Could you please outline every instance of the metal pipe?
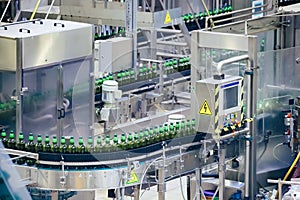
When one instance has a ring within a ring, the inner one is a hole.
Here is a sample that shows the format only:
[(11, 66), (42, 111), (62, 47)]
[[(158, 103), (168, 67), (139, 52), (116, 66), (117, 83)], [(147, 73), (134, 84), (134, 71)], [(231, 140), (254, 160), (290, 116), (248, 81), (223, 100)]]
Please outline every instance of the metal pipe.
[(220, 140), (225, 140), (236, 137), (242, 134), (249, 132), (249, 128), (246, 128), (240, 131), (238, 131), (222, 136), (220, 136), (219, 140), (222, 141)]
[(221, 74), (221, 70), (224, 65), (229, 64), (231, 63), (240, 61), (249, 59), (249, 56), (247, 55), (243, 55), (234, 57), (224, 60), (220, 61), (217, 65), (217, 70), (218, 74)]
[(186, 57), (186, 55), (178, 54), (174, 54), (161, 52), (157, 52), (157, 56), (168, 57), (178, 58), (182, 58)]
[(188, 44), (184, 42), (180, 42), (170, 41), (157, 41), (157, 44), (167, 45), (180, 46), (188, 46)]
[(11, 0), (9, 0), (2, 15), (0, 21), (0, 25), (4, 17), (11, 2)]
[(159, 28), (155, 30), (158, 32), (171, 33), (181, 33), (181, 31), (180, 30), (168, 29)]
[[(212, 19), (217, 17), (230, 15), (244, 12), (248, 11), (253, 10), (253, 7), (249, 7), (249, 8), (242, 9), (235, 11), (230, 12), (219, 15), (210, 16), (206, 17), (205, 22), (205, 28), (207, 31), (208, 27), (208, 20)], [(222, 20), (214, 21), (215, 24), (227, 21), (234, 19), (240, 18), (252, 15), (254, 14), (267, 12), (272, 10), (272, 8), (270, 8), (270, 9), (252, 13), (252, 12), (247, 14), (235, 16), (236, 17), (227, 18)], [(266, 7), (270, 4), (265, 4), (260, 6), (254, 7), (257, 8)]]

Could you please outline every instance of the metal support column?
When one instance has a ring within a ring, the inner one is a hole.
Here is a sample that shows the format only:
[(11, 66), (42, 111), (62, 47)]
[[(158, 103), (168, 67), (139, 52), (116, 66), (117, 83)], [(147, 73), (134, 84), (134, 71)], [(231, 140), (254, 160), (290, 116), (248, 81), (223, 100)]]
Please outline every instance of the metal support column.
[(158, 183), (157, 187), (158, 191), (158, 200), (165, 200), (166, 185), (165, 180), (165, 171), (164, 166), (158, 169)]
[(16, 79), (16, 95), (14, 98), (16, 102), (16, 133), (18, 133), (22, 132), (22, 122), (23, 104), (23, 92), (24, 94), (22, 78), (23, 76), (23, 70), (24, 58), (22, 48), (23, 50), (23, 42), (22, 40), (18, 40), (17, 56), (17, 60)]
[(139, 196), (140, 192), (138, 184), (137, 186), (134, 186), (134, 200), (139, 200)]
[(222, 145), (220, 141), (219, 146), (218, 156), (219, 158), (218, 168), (219, 178), (219, 186), (218, 184), (219, 190), (219, 199), (222, 200), (226, 200), (224, 199), (225, 191), (225, 176), (226, 166), (225, 161), (226, 149), (223, 143)]
[(136, 19), (138, 0), (126, 0), (126, 23), (125, 21), (126, 35), (128, 37), (133, 38), (133, 45), (132, 43), (133, 49), (132, 47), (133, 51), (132, 53), (133, 67), (136, 68), (137, 66), (137, 23)]
[(248, 93), (249, 97), (247, 98), (249, 101), (247, 105), (250, 110), (247, 110), (248, 117), (254, 118), (253, 122), (249, 124), (248, 123), (249, 130), (250, 128), (251, 139), (250, 154), (251, 152), (250, 161), (250, 176), (249, 181), (250, 187), (249, 189), (250, 199), (254, 199), (258, 191), (256, 177), (256, 171), (257, 165), (256, 167), (257, 151), (257, 136), (256, 132), (257, 128), (255, 117), (256, 110), (257, 94), (257, 79), (258, 75), (257, 56), (257, 38), (253, 37), (249, 37), (248, 40), (248, 52), (250, 64), (249, 68), (250, 66), (253, 75), (248, 78), (251, 78), (251, 83), (248, 87), (247, 95)]

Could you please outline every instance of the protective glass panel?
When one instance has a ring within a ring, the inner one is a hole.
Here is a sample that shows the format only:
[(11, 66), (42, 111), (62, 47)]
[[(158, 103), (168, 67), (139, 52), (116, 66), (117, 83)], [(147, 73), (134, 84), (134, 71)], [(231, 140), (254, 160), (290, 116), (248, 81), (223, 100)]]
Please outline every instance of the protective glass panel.
[(58, 77), (58, 66), (52, 66), (50, 67), (45, 67), (32, 70), (28, 71), (24, 71), (23, 76), (23, 87), (26, 87), (28, 90), (24, 92), (23, 101), (23, 114), (22, 118), (23, 122), (23, 132), (26, 134), (30, 133), (46, 135), (45, 134), (53, 135), (51, 134), (57, 134), (57, 113)]
[(14, 72), (0, 71), (0, 129), (4, 128), (10, 130), (15, 130), (16, 128), (16, 101), (14, 101), (11, 97), (15, 96), (16, 94), (16, 73)]
[[(202, 76), (203, 78), (207, 78), (211, 77), (216, 74), (217, 74), (217, 64), (221, 61), (238, 56), (247, 54), (247, 52), (229, 50), (221, 49), (201, 48), (200, 49), (201, 54), (200, 65), (203, 71)], [(236, 62), (229, 64), (225, 65), (222, 69), (222, 73), (229, 75), (242, 76), (246, 63), (246, 61), (239, 61), (241, 62)]]
[[(256, 118), (258, 123), (257, 124), (258, 141), (257, 158), (259, 171), (270, 171), (289, 166), (293, 158), (291, 149), (287, 146), (288, 138), (284, 134), (287, 128), (284, 124), (284, 113), (294, 107), (289, 104), (289, 99), (294, 99), (300, 95), (300, 72), (299, 68), (300, 66), (296, 61), (300, 54), (300, 47), (292, 48), (274, 51), (262, 52), (258, 53), (259, 75), (259, 81), (257, 93), (258, 97)], [(266, 141), (266, 137), (271, 133), (270, 138)]]
[(71, 62), (63, 65), (63, 106), (65, 109), (65, 116), (63, 119), (63, 135), (68, 136), (73, 136), (76, 138), (83, 136), (86, 142), (91, 130), (90, 128), (92, 124), (92, 108), (93, 92), (91, 86), (91, 80), (90, 76), (91, 70), (91, 59), (86, 59), (84, 60), (80, 60), (75, 62)]

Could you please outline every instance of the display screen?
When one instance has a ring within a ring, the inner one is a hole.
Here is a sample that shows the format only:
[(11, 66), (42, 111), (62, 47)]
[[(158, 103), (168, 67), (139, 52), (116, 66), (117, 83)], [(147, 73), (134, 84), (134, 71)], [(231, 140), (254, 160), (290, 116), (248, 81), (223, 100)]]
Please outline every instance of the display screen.
[(224, 89), (224, 103), (223, 107), (224, 111), (226, 109), (230, 109), (230, 108), (238, 106), (238, 86), (234, 86), (236, 87), (232, 87)]

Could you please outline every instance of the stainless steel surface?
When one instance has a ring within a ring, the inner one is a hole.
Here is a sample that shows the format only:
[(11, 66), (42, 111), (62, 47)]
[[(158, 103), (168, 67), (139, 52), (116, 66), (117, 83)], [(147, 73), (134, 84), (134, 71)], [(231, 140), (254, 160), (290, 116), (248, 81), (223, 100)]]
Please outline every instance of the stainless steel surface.
[(130, 38), (116, 37), (118, 38), (113, 38), (105, 40), (99, 40), (95, 41), (95, 51), (94, 56), (96, 60), (95, 65), (95, 73), (98, 74), (103, 74), (104, 72), (109, 73), (114, 73), (123, 70), (131, 68), (133, 63), (132, 59), (132, 55), (133, 51), (132, 44), (133, 40)]
[(199, 34), (198, 40), (194, 41), (198, 46), (198, 47), (209, 48), (226, 49), (230, 50), (243, 51), (248, 51), (248, 42), (249, 38), (254, 37), (256, 36), (247, 35), (247, 36), (243, 35), (226, 33), (209, 32), (203, 31), (193, 31), (192, 34)]
[[(54, 20), (40, 20), (40, 21), (24, 23), (20, 23), (7, 26), (7, 30), (0, 28), (0, 41), (1, 47), (6, 48), (7, 52), (2, 55), (8, 57), (1, 57), (1, 63), (0, 67), (5, 69), (9, 67), (10, 70), (16, 69), (16, 59), (17, 61), (16, 48), (22, 48), (15, 45), (16, 40), (22, 40), (23, 48), (22, 50), (24, 62), (22, 68), (27, 69), (38, 66), (47, 65), (51, 63), (60, 62), (63, 60), (67, 60), (87, 56), (92, 54), (92, 26), (87, 24), (83, 24), (72, 22), (66, 22)], [(79, 40), (82, 42), (73, 42)]]
[[(1, 70), (10, 71), (16, 71), (17, 67), (17, 59), (15, 59), (20, 57), (17, 57), (17, 45), (18, 41), (15, 41), (17, 40), (6, 38), (8, 39), (1, 40), (0, 38), (0, 49), (3, 49), (3, 51), (1, 51), (0, 58), (0, 68)], [(4, 27), (0, 27), (0, 33), (3, 28)]]

